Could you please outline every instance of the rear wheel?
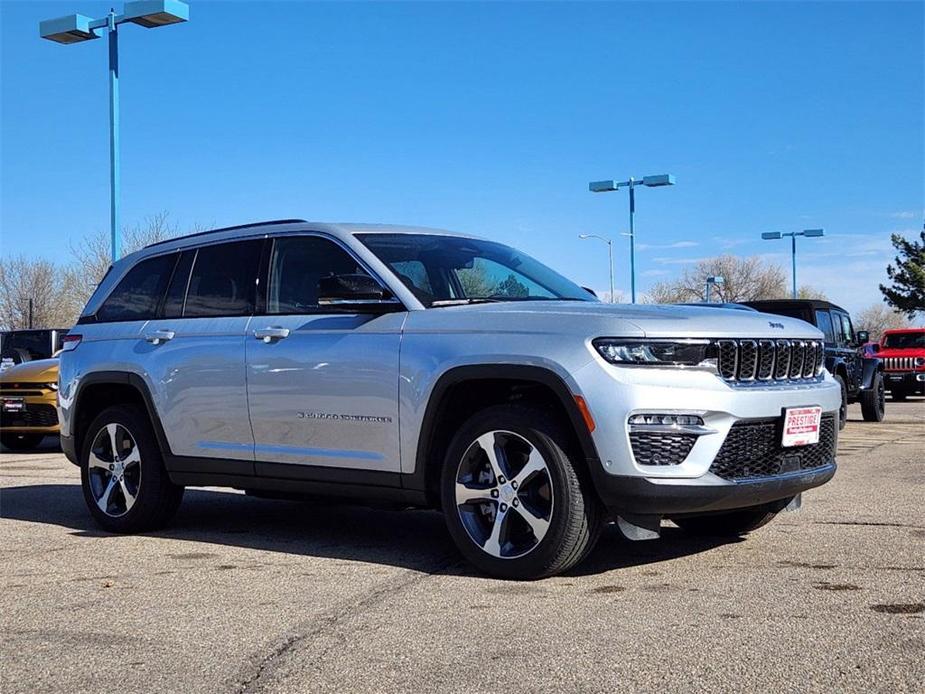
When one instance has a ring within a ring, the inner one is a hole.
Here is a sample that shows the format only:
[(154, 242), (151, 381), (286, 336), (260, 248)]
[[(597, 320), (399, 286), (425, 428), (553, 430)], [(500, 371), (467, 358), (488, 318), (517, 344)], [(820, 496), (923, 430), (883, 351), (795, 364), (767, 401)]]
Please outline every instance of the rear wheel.
[(670, 519), (677, 525), (686, 532), (693, 535), (719, 537), (738, 537), (758, 529), (773, 520), (776, 516), (792, 499), (788, 499), (769, 505), (751, 507), (730, 512), (703, 516), (676, 518)]
[(841, 404), (839, 410), (839, 416), (838, 427), (840, 431), (845, 427), (847, 420), (848, 403), (847, 396), (847, 388), (844, 378), (840, 375), (836, 375), (834, 378), (840, 387), (841, 397)]
[(45, 436), (44, 434), (16, 433), (8, 433), (0, 434), (0, 443), (8, 449), (16, 451), (22, 451), (34, 449), (41, 443)]
[(145, 413), (134, 405), (118, 405), (106, 409), (93, 420), (85, 435), (81, 459), (81, 478), (84, 497), (92, 516), (100, 526), (111, 532), (130, 533), (155, 529), (167, 523), (177, 510), (183, 495), (183, 487), (174, 485), (169, 479), (149, 421)]
[(575, 463), (578, 458), (564, 429), (543, 410), (516, 405), (500, 405), (483, 410), (465, 423), (449, 446), (441, 480), (441, 501), (450, 533), (465, 558), (486, 573), (503, 578), (527, 580), (549, 576), (568, 570), (589, 553), (599, 536), (603, 521), (601, 505)]
[(878, 372), (874, 374), (872, 385), (870, 389), (863, 391), (861, 395), (861, 405), (863, 417), (865, 421), (874, 422), (879, 422), (883, 420), (885, 415), (885, 387), (882, 374)]

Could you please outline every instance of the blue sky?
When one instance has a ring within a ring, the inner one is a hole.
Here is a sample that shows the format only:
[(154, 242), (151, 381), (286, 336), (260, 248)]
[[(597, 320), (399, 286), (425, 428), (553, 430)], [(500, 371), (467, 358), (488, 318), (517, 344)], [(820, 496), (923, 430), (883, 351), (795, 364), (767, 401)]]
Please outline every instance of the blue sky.
[[(826, 227), (827, 238), (802, 243), (799, 276), (854, 311), (877, 301), (892, 232), (918, 233), (925, 215), (925, 12), (923, 3), (405, 3), (193, 2), (190, 23), (151, 31), (130, 25), (121, 30), (124, 221), (128, 226), (164, 209), (182, 226), (217, 226), (274, 218), (413, 223), (474, 232), (520, 247), (585, 285), (606, 289), (607, 269), (604, 244), (576, 240), (579, 233), (616, 235), (626, 231), (626, 193), (587, 193), (588, 180), (670, 172), (678, 178), (675, 188), (643, 189), (638, 196), (639, 283), (642, 288), (679, 272), (687, 262), (725, 252), (763, 254), (789, 268), (788, 244), (759, 240), (761, 231)], [(0, 147), (0, 229), (3, 255), (23, 253), (67, 261), (69, 243), (108, 226), (108, 144), (105, 40), (63, 47), (37, 38), (38, 20), (76, 12), (102, 17), (110, 3), (0, 2)], [(616, 257), (618, 287), (628, 291), (628, 251), (621, 236)]]

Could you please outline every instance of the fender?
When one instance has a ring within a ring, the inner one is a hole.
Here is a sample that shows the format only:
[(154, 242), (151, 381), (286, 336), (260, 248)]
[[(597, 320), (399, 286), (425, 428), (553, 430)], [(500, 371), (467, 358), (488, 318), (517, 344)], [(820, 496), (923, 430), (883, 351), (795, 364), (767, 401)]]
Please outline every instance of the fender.
[[(148, 388), (143, 378), (134, 373), (115, 371), (99, 371), (85, 374), (80, 380), (74, 400), (74, 422), (78, 421), (82, 396), (86, 387), (94, 385), (111, 385), (128, 386), (139, 393), (153, 427), (160, 450), (166, 459), (172, 456), (171, 450)], [(79, 442), (76, 436), (65, 437), (61, 436), (62, 449), (68, 459), (73, 463), (79, 465)]]
[(875, 374), (884, 370), (883, 361), (878, 358), (862, 359), (862, 369), (861, 390), (868, 390), (872, 387)]
[(417, 446), (414, 473), (402, 475), (403, 488), (426, 492), (428, 467), (427, 455), (440, 403), (447, 390), (451, 387), (465, 381), (493, 379), (516, 380), (531, 382), (550, 388), (568, 415), (571, 425), (577, 436), (584, 458), (589, 462), (599, 462), (597, 450), (572, 393), (564, 381), (557, 374), (546, 368), (537, 366), (506, 364), (484, 364), (453, 367), (440, 376), (432, 390), (422, 422)]

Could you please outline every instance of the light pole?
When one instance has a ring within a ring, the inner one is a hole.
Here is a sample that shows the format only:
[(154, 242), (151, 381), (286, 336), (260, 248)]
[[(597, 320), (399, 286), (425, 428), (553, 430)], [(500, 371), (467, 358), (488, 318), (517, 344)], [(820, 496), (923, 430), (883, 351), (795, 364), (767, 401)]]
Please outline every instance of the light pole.
[(189, 6), (180, 0), (138, 0), (125, 3), (123, 14), (117, 15), (113, 9), (104, 18), (96, 19), (77, 14), (40, 22), (40, 37), (62, 44), (71, 44), (99, 38), (98, 30), (108, 30), (109, 66), (110, 170), (110, 190), (111, 252), (113, 263), (120, 257), (120, 180), (118, 26), (125, 22), (132, 22), (146, 28), (152, 28), (187, 21), (189, 17)]
[(613, 259), (612, 240), (602, 236), (591, 234), (579, 234), (579, 239), (585, 239), (594, 238), (603, 241), (608, 244), (609, 260), (610, 295), (610, 303), (615, 303), (614, 296), (614, 270)]
[(711, 303), (711, 287), (716, 285), (720, 285), (724, 284), (724, 278), (721, 276), (710, 276), (706, 278), (705, 297), (705, 303)]
[(820, 237), (824, 236), (824, 229), (808, 229), (800, 232), (789, 232), (785, 233), (777, 232), (766, 232), (762, 233), (761, 238), (765, 240), (778, 240), (784, 237), (790, 237), (792, 249), (792, 298), (797, 299), (796, 247), (796, 236), (813, 237)]
[(627, 181), (619, 182), (612, 180), (598, 181), (589, 183), (589, 191), (594, 192), (605, 192), (616, 191), (623, 187), (629, 187), (629, 218), (631, 293), (631, 302), (636, 304), (635, 275), (635, 234), (634, 225), (635, 203), (635, 186), (640, 185), (651, 187), (671, 186), (675, 184), (674, 176), (670, 174), (663, 174), (659, 175), (645, 176), (640, 179), (631, 178)]

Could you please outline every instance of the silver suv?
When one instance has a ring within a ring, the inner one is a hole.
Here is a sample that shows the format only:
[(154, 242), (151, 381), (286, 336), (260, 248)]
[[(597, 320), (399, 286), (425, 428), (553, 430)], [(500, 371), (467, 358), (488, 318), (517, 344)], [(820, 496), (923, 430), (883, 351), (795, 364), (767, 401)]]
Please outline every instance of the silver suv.
[(633, 539), (656, 537), (663, 517), (694, 534), (741, 535), (762, 525), (834, 475), (840, 389), (823, 367), (823, 335), (806, 322), (754, 312), (704, 307), (606, 304), (536, 260), (500, 243), (436, 230), (284, 221), (221, 229), (154, 244), (113, 264), (67, 338), (60, 362), (59, 406), (63, 449), (81, 471), (83, 492), (91, 514), (105, 530), (136, 533), (167, 523), (179, 505), (185, 485), (229, 486), (267, 497), (327, 495), (441, 509), (458, 548), (476, 567), (500, 577), (535, 578), (567, 571), (590, 552), (605, 522), (614, 521)]

